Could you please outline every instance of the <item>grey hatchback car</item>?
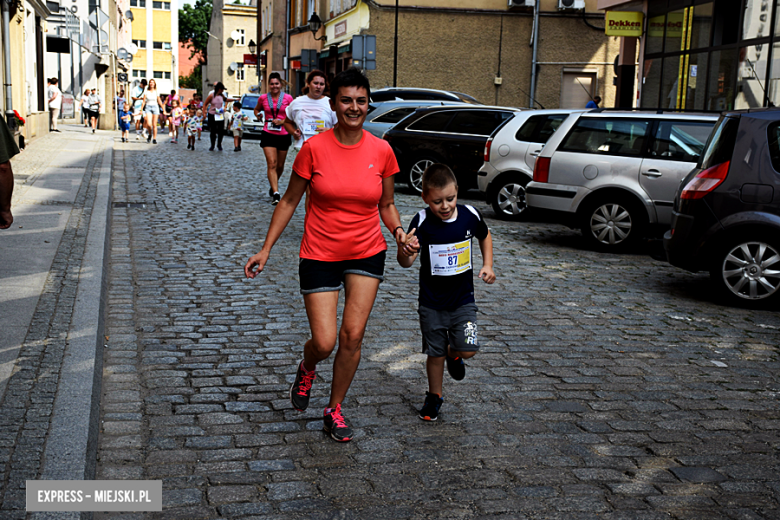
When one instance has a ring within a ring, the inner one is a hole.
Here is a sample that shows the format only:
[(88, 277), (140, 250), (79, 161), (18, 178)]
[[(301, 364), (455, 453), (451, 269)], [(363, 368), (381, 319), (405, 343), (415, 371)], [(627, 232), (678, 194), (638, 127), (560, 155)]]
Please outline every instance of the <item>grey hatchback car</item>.
[(588, 243), (602, 250), (619, 250), (647, 235), (652, 227), (669, 229), (674, 197), (681, 180), (695, 167), (718, 117), (707, 114), (655, 113), (632, 111), (597, 111), (573, 114), (560, 126), (547, 143), (536, 161), (532, 182), (527, 185), (526, 198), (529, 207), (543, 209), (558, 213), (567, 224), (580, 228)]

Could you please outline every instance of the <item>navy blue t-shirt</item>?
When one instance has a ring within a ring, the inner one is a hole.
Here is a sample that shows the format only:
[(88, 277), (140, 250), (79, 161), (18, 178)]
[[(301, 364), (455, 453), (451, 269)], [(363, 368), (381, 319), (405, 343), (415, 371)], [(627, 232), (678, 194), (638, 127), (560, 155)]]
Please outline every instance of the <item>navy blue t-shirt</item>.
[(427, 208), (420, 211), (412, 220), (408, 232), (415, 228), (420, 245), (420, 281), (419, 302), (422, 306), (436, 310), (453, 310), (466, 304), (475, 302), (472, 263), (472, 238), (483, 239), (488, 236), (488, 228), (480, 212), (472, 206), (457, 204), (457, 218), (444, 221), (437, 217)]

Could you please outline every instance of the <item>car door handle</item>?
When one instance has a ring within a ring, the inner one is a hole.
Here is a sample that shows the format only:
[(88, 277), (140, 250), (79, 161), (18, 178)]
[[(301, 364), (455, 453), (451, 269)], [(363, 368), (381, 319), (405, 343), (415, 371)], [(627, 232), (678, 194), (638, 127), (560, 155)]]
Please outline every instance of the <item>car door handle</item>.
[(649, 177), (655, 178), (663, 176), (661, 172), (655, 169), (652, 169), (642, 173), (642, 175)]
[(528, 153), (532, 156), (534, 157), (538, 157), (540, 155), (541, 151), (542, 150), (537, 150), (533, 152)]
[(450, 146), (452, 148), (458, 148), (462, 146), (458, 143), (450, 143), (449, 147)]

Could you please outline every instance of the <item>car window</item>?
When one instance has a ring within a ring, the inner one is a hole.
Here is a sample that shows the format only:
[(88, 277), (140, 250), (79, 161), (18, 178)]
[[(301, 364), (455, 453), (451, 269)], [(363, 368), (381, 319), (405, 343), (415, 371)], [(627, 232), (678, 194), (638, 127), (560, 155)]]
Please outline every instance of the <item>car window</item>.
[(417, 107), (404, 107), (391, 110), (377, 117), (370, 122), (374, 123), (396, 123), (400, 121), (416, 110)]
[(775, 170), (776, 171), (780, 172), (780, 122), (773, 122), (768, 126), (767, 131), (768, 140), (770, 156), (772, 165)]
[(739, 119), (735, 117), (723, 117), (716, 123), (716, 127), (708, 141), (698, 167), (705, 169), (709, 168), (730, 160), (736, 143), (737, 135), (739, 124)]
[(562, 123), (567, 118), (569, 114), (552, 114), (550, 115), (540, 115), (529, 118), (527, 122), (522, 125), (515, 136), (516, 140), (543, 144), (547, 142), (552, 135)]
[(411, 124), (408, 129), (413, 130), (442, 132), (453, 115), (453, 111), (441, 111), (426, 115)]
[(703, 151), (707, 140), (714, 126), (714, 122), (695, 122), (661, 121), (655, 133), (650, 152), (651, 158), (664, 159), (686, 162), (696, 162)]
[(257, 103), (258, 97), (259, 96), (244, 96), (241, 100), (241, 102), (242, 108), (247, 109), (254, 109)]
[(464, 134), (489, 136), (503, 121), (512, 117), (512, 113), (497, 111), (458, 111), (455, 116), (446, 128), (446, 132)]
[(610, 155), (631, 156), (641, 156), (643, 150), (649, 122), (630, 119), (588, 118), (580, 118), (569, 133), (564, 139), (559, 149), (565, 151)]

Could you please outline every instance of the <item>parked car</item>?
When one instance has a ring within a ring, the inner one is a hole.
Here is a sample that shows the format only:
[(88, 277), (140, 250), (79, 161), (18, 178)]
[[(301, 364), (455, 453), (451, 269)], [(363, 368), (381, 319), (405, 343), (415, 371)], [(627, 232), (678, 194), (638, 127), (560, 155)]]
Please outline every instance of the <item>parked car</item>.
[(576, 110), (570, 109), (548, 109), (540, 110), (517, 112), (515, 116), (496, 129), (486, 143), (484, 154), (484, 163), (478, 173), (478, 187), (481, 192), (486, 193), (487, 202), (491, 205), (497, 217), (508, 220), (517, 220), (522, 217), (526, 210), (525, 192), (526, 186), (531, 180), (536, 159), (547, 141), (570, 114)]
[(244, 115), (248, 116), (248, 120), (244, 123), (244, 136), (260, 136), (263, 128), (263, 114), (261, 112), (257, 121), (254, 114), (254, 110), (259, 98), (259, 94), (246, 94), (242, 96), (240, 101), (242, 106), (241, 111)]
[(466, 190), (477, 187), (477, 172), (482, 164), (485, 143), (492, 132), (502, 123), (513, 116), (520, 109), (471, 105), (420, 108), (401, 122), (386, 132), (383, 137), (390, 143), (398, 161), (401, 174), (395, 177), (407, 183), (418, 192), (422, 192), (422, 175), (426, 168), (434, 163), (443, 163), (449, 166), (456, 175), (460, 189)]
[(383, 134), (402, 120), (414, 112), (417, 108), (433, 106), (462, 105), (466, 105), (465, 103), (452, 101), (436, 101), (414, 100), (410, 101), (404, 100), (392, 100), (394, 101), (374, 102), (370, 103), (367, 117), (363, 127), (366, 130), (377, 137), (382, 138)]
[(463, 102), (473, 104), (481, 105), (481, 103), (473, 97), (462, 93), (442, 90), (421, 88), (395, 87), (386, 87), (371, 92), (371, 101), (376, 102), (398, 100), (411, 100), (448, 101)]
[(664, 245), (670, 264), (692, 271), (708, 271), (722, 295), (732, 302), (770, 303), (780, 300), (780, 109), (771, 109), (728, 112), (721, 117), (696, 168), (688, 174), (678, 188), (675, 198), (671, 229), (664, 235)]
[(693, 169), (717, 120), (717, 116), (705, 114), (656, 113), (598, 110), (572, 114), (550, 138), (536, 161), (532, 182), (525, 187), (528, 207), (549, 210), (558, 214), (569, 225), (580, 228), (587, 241), (601, 250), (615, 251), (628, 246), (655, 229), (667, 229), (670, 224), (674, 195), (681, 179)]

